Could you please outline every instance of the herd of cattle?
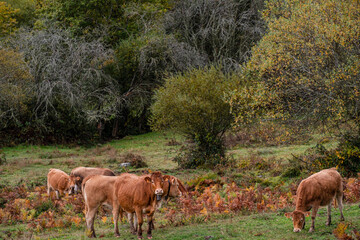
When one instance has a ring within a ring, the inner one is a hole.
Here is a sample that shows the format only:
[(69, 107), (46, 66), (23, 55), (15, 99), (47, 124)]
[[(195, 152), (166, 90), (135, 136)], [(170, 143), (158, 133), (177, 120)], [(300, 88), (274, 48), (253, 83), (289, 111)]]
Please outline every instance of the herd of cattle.
[[(137, 235), (139, 239), (142, 239), (142, 228), (144, 214), (146, 214), (148, 222), (147, 236), (150, 240), (152, 237), (151, 233), (154, 228), (154, 214), (156, 209), (160, 207), (162, 200), (171, 197), (177, 197), (187, 192), (181, 181), (174, 176), (164, 175), (160, 172), (155, 172), (142, 176), (126, 173), (117, 176), (110, 169), (102, 168), (79, 167), (72, 170), (69, 175), (58, 169), (50, 169), (47, 178), (47, 191), (50, 196), (50, 191), (55, 191), (58, 199), (60, 195), (66, 193), (71, 194), (81, 191), (85, 202), (85, 216), (87, 228), (89, 232), (89, 237), (96, 237), (94, 227), (94, 218), (100, 205), (106, 205), (112, 208), (115, 235), (120, 237), (118, 226), (118, 218), (126, 212), (129, 220), (131, 232)], [(312, 223), (309, 232), (314, 231), (315, 225), (315, 217), (320, 206), (327, 206), (327, 211), (328, 215), (326, 224), (330, 226), (331, 220), (331, 208), (332, 200), (336, 197), (341, 215), (341, 220), (344, 220), (342, 209), (343, 187), (342, 178), (335, 168), (320, 171), (303, 180), (298, 187), (296, 195), (296, 208), (294, 212), (284, 214), (293, 220), (294, 232), (300, 232), (305, 226), (305, 218), (306, 212), (312, 209)]]
[(131, 233), (136, 234), (140, 240), (142, 236), (143, 213), (147, 215), (148, 225), (147, 237), (151, 240), (151, 232), (154, 227), (153, 218), (156, 209), (160, 207), (163, 197), (166, 201), (170, 197), (178, 197), (185, 193), (186, 189), (180, 180), (173, 176), (167, 175), (162, 175), (161, 172), (155, 172), (142, 176), (126, 173), (117, 176), (110, 169), (102, 168), (79, 167), (72, 170), (70, 175), (58, 169), (50, 169), (47, 176), (47, 191), (49, 196), (51, 191), (55, 191), (58, 200), (63, 193), (73, 194), (81, 191), (85, 202), (85, 214), (86, 224), (89, 231), (89, 237), (96, 237), (94, 227), (94, 220), (97, 210), (100, 205), (106, 205), (112, 208), (115, 229), (115, 235), (120, 236), (118, 228), (118, 217), (123, 215), (124, 211), (127, 213), (130, 224)]

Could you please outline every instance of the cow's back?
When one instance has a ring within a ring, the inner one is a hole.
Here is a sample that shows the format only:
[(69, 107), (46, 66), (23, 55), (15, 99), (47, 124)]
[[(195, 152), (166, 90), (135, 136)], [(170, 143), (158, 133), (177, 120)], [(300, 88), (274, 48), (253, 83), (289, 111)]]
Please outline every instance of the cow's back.
[(321, 206), (327, 205), (331, 202), (335, 195), (342, 194), (343, 188), (342, 183), (342, 179), (339, 173), (334, 169), (326, 169), (312, 175), (301, 182), (297, 190), (297, 199), (298, 197), (297, 205), (302, 203), (304, 205), (310, 206), (317, 202)]
[(82, 187), (83, 189), (83, 195), (86, 202), (90, 202), (99, 203), (106, 202), (110, 205), (112, 205), (114, 189), (114, 185), (116, 178), (115, 176), (92, 175), (91, 175), (84, 179)]
[(55, 189), (64, 190), (67, 186), (69, 181), (69, 177), (66, 173), (61, 170), (57, 169), (50, 169), (47, 176), (48, 180), (48, 184), (53, 188)]
[(71, 172), (72, 175), (77, 176), (81, 178), (81, 181), (88, 176), (93, 175), (98, 175), (111, 176), (115, 176), (114, 172), (112, 170), (105, 168), (100, 168), (82, 167), (78, 167), (74, 169)]
[(134, 212), (135, 207), (140, 207), (142, 208), (148, 206), (150, 203), (151, 194), (151, 190), (150, 183), (148, 183), (141, 177), (131, 174), (123, 174), (117, 178), (115, 182), (114, 189), (117, 200), (121, 206), (124, 210), (130, 212)]

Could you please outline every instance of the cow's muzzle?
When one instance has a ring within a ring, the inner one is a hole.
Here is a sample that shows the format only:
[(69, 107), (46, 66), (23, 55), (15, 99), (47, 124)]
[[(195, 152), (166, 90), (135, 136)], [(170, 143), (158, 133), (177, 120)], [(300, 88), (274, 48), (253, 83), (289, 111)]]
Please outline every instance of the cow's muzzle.
[(302, 230), (299, 228), (294, 228), (293, 232), (300, 232)]
[(155, 190), (156, 200), (159, 201), (160, 201), (163, 194), (163, 190), (161, 189), (157, 189)]

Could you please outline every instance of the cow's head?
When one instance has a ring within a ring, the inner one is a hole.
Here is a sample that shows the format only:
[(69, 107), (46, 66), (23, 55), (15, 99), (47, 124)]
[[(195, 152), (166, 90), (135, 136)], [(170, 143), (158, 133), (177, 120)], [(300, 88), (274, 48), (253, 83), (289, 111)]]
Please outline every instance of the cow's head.
[(75, 177), (75, 175), (74, 174), (70, 174), (70, 177), (73, 178), (74, 184), (75, 182), (74, 188), (75, 189), (73, 189), (75, 193), (77, 193), (81, 191), (82, 178), (78, 176), (79, 177)]
[(305, 212), (295, 210), (294, 212), (289, 213), (285, 213), (285, 216), (292, 219), (293, 220), (293, 224), (294, 228), (293, 231), (296, 232), (300, 232), (303, 228), (304, 230), (305, 224)]
[(158, 172), (153, 172), (150, 176), (145, 178), (146, 181), (151, 182), (152, 186), (154, 190), (154, 192), (156, 196), (157, 201), (160, 201), (162, 196), (164, 192), (163, 190), (164, 180), (165, 182), (168, 178), (162, 176), (161, 172), (156, 171)]
[(77, 193), (78, 189), (77, 187), (77, 183), (80, 179), (80, 177), (75, 177), (74, 175), (70, 175), (69, 177), (69, 181), (68, 188), (67, 190), (68, 194), (72, 194)]
[(185, 187), (183, 185), (180, 180), (173, 176), (170, 176), (166, 175), (163, 177), (168, 177), (168, 179), (164, 184), (164, 195), (168, 197), (181, 197), (183, 193), (187, 192), (186, 191)]

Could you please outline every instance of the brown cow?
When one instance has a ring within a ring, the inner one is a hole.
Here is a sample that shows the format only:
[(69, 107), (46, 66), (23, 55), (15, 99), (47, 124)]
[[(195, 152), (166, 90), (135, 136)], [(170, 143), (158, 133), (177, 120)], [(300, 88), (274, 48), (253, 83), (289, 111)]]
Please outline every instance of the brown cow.
[[(90, 233), (89, 237), (96, 237), (94, 227), (94, 218), (96, 214), (98, 208), (101, 204), (112, 207), (113, 205), (113, 189), (116, 178), (112, 176), (90, 175), (83, 180), (82, 185), (85, 207), (86, 221), (87, 227)], [(176, 178), (172, 176), (169, 176), (169, 180), (164, 182), (163, 191), (164, 189), (164, 196), (172, 197), (176, 197), (182, 194), (180, 191), (186, 192), (186, 190), (182, 184), (180, 180), (178, 180), (178, 185), (175, 180)], [(133, 221), (133, 214), (129, 214), (129, 222), (132, 223)], [(131, 231), (135, 233), (134, 226), (135, 225), (131, 225)], [(138, 178), (131, 174), (126, 174), (130, 177)], [(150, 177), (150, 175), (144, 175), (146, 176), (141, 176), (141, 178)], [(121, 215), (122, 217), (122, 210), (120, 210)], [(169, 182), (171, 185), (169, 188)]]
[(305, 223), (305, 212), (310, 210), (312, 207), (312, 223), (309, 232), (313, 232), (315, 227), (315, 218), (319, 207), (327, 205), (327, 212), (328, 216), (327, 220), (326, 225), (331, 225), (331, 206), (332, 200), (336, 197), (341, 215), (341, 221), (345, 220), (342, 212), (343, 204), (342, 205), (343, 187), (342, 178), (335, 168), (330, 169), (326, 169), (312, 175), (301, 182), (297, 190), (296, 197), (297, 195), (296, 207), (295, 211), (291, 213), (286, 213), (285, 215), (293, 219), (294, 232), (299, 232), (304, 229)]
[(51, 190), (56, 191), (56, 195), (57, 199), (60, 199), (59, 192), (61, 196), (64, 193), (72, 194), (75, 184), (75, 181), (79, 179), (78, 178), (73, 176), (70, 176), (61, 170), (51, 168), (48, 173), (47, 178), (47, 192), (50, 197), (50, 195)]
[(80, 180), (76, 181), (75, 192), (77, 193), (80, 188), (81, 191), (81, 186), (83, 179), (87, 177), (87, 176), (94, 175), (114, 176), (115, 176), (115, 173), (111, 170), (107, 168), (101, 168), (83, 167), (79, 167), (75, 168), (71, 171), (70, 176), (80, 177)]
[(85, 213), (87, 229), (90, 231), (89, 237), (96, 237), (94, 227), (94, 218), (96, 214), (98, 207), (102, 204), (112, 207), (114, 203), (114, 184), (117, 177), (115, 176), (91, 175), (86, 177), (83, 181), (82, 186), (82, 191), (84, 199), (85, 205)]
[(148, 229), (147, 234), (149, 239), (153, 238), (151, 234), (153, 215), (156, 209), (157, 201), (160, 201), (164, 192), (163, 190), (164, 180), (167, 181), (169, 177), (168, 176), (164, 176), (159, 172), (154, 172), (149, 176), (141, 177), (131, 174), (124, 174), (116, 178), (114, 189), (115, 203), (113, 207), (114, 225), (115, 235), (119, 237), (118, 222), (119, 211), (122, 209), (128, 213), (136, 213), (137, 219), (137, 231), (138, 239), (142, 239), (143, 210), (146, 210), (148, 217)]
[[(164, 184), (163, 188), (164, 192), (163, 196), (160, 201), (157, 201), (156, 208), (161, 208), (161, 206), (163, 202), (163, 200), (167, 201), (169, 197), (175, 198), (176, 197), (180, 197), (187, 192), (187, 190), (179, 179), (175, 177), (170, 175), (163, 176), (165, 177), (168, 176), (168, 180), (164, 182)], [(135, 234), (137, 230), (137, 223), (136, 218), (137, 220), (135, 213), (128, 213), (128, 220), (130, 224), (131, 231)], [(151, 228), (154, 229), (153, 219)], [(146, 208), (143, 213), (148, 213)], [(149, 176), (151, 175), (146, 175), (144, 176), (140, 176), (143, 177)]]

